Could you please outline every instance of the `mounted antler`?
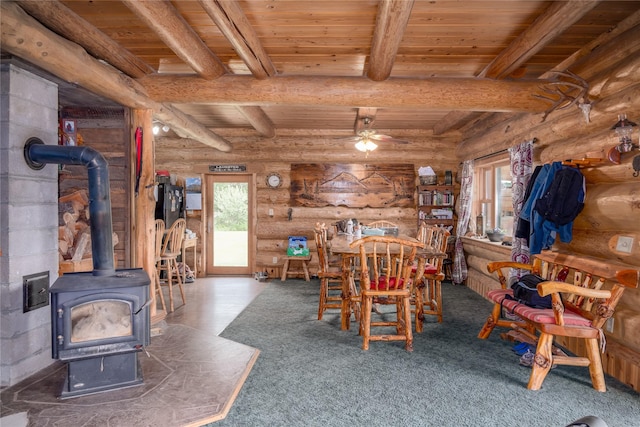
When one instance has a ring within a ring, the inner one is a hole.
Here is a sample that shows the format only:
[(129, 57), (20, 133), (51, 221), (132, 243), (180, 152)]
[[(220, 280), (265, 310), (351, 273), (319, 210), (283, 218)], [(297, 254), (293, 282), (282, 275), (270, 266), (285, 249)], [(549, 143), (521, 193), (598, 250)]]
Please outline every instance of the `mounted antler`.
[(591, 104), (588, 98), (589, 85), (587, 81), (575, 74), (569, 71), (563, 72), (554, 72), (555, 75), (569, 79), (549, 82), (542, 86), (541, 90), (551, 96), (540, 95), (534, 94), (535, 97), (550, 101), (553, 104), (544, 113), (542, 120), (544, 122), (549, 114), (554, 111), (568, 108), (575, 104), (582, 112), (588, 124), (590, 120), (589, 116), (591, 108)]

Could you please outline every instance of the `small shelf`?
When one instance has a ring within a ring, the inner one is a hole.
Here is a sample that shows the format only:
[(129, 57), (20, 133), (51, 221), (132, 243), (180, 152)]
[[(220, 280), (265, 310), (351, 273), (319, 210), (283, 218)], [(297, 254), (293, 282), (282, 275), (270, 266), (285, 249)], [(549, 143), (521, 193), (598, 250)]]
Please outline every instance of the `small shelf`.
[(455, 203), (454, 185), (432, 184), (434, 185), (417, 185), (418, 195), (417, 202), (418, 222), (424, 221), (429, 224), (440, 225), (455, 225), (455, 218), (450, 218), (434, 217), (443, 214), (437, 210), (449, 210), (453, 211)]

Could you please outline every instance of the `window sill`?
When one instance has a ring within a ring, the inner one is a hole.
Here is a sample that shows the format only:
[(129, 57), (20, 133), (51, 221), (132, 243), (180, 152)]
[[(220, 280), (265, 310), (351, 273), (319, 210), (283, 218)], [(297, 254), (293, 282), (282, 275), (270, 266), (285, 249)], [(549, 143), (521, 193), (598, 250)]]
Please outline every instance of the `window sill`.
[(501, 254), (511, 254), (511, 246), (506, 246), (501, 244), (501, 242), (492, 242), (487, 238), (462, 237), (463, 246), (475, 246), (489, 248)]

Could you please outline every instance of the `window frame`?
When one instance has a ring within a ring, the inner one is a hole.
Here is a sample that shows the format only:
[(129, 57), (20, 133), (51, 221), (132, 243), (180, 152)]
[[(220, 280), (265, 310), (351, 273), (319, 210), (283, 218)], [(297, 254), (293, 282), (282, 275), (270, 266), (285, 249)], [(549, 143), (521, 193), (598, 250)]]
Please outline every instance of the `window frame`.
[[(495, 229), (497, 226), (500, 204), (503, 200), (511, 205), (506, 207), (502, 207), (501, 211), (508, 210), (512, 210), (512, 198), (510, 194), (505, 201), (505, 197), (502, 193), (502, 187), (498, 188), (497, 182), (498, 170), (505, 167), (510, 171), (510, 160), (508, 152), (488, 158), (476, 161), (474, 165), (474, 177), (473, 181), (474, 189), (472, 204), (472, 213), (476, 223), (479, 215), (482, 211), (483, 217), (483, 235), (488, 230)], [(513, 232), (512, 227), (506, 229), (503, 227), (506, 236), (511, 236)], [(476, 226), (476, 233), (480, 230)], [(500, 177), (502, 182), (505, 177)], [(508, 178), (511, 179), (510, 173)]]

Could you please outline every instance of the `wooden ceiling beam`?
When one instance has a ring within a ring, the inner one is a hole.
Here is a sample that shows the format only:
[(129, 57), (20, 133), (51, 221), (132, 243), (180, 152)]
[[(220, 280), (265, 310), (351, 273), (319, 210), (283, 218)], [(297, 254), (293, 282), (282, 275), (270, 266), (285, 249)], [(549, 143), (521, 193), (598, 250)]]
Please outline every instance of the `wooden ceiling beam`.
[(564, 32), (595, 7), (602, 0), (583, 0), (581, 1), (555, 1), (529, 26), (515, 39), (481, 72), (480, 77), (503, 79), (507, 77), (543, 48), (550, 42)]
[(257, 106), (242, 106), (244, 107), (237, 107), (240, 112), (248, 121), (254, 129), (267, 138), (271, 138), (275, 137), (276, 133), (274, 124), (264, 111), (263, 109)]
[(213, 53), (168, 0), (121, 0), (125, 5), (142, 21), (159, 36), (162, 41), (181, 59), (186, 63), (200, 76), (206, 79), (214, 79), (228, 72), (223, 63)]
[(263, 79), (277, 74), (277, 70), (262, 45), (259, 38), (238, 3), (234, 1), (206, 0), (199, 0), (200, 4), (209, 16), (216, 24), (255, 77), (259, 79)]
[(231, 145), (225, 139), (210, 131), (187, 115), (167, 105), (155, 101), (148, 96), (144, 88), (139, 83), (108, 65), (101, 62), (90, 55), (80, 46), (59, 36), (42, 25), (13, 2), (1, 2), (0, 7), (0, 41), (3, 50), (25, 60), (66, 81), (75, 83), (92, 92), (131, 108), (142, 109), (152, 109), (154, 114), (173, 129), (201, 143), (226, 152), (231, 150)]
[[(598, 4), (602, 0), (585, 0), (583, 1), (555, 1), (529, 26), (515, 39), (489, 64), (484, 68), (479, 77), (503, 79), (516, 70), (551, 41), (563, 32)], [(450, 113), (434, 126), (434, 134), (441, 134), (458, 127), (475, 117), (465, 112), (454, 111)]]
[[(227, 71), (224, 65), (219, 59), (206, 45), (194, 30), (184, 19), (170, 2), (166, 0), (123, 0), (124, 4), (128, 7), (160, 37), (174, 52), (203, 78), (208, 79), (214, 79), (224, 75)], [(275, 135), (273, 123), (270, 127), (266, 124), (270, 121), (263, 112), (263, 117), (255, 122), (259, 127), (255, 129), (267, 137)], [(240, 15), (244, 16), (241, 11), (236, 10), (239, 6), (227, 5), (229, 11), (235, 11), (235, 17), (240, 19)], [(247, 117), (257, 117), (257, 112), (254, 108), (242, 113)], [(247, 31), (247, 26), (242, 27)], [(227, 25), (233, 24), (227, 21)]]
[(156, 72), (152, 67), (124, 48), (97, 28), (86, 21), (65, 5), (56, 0), (43, 1), (39, 0), (21, 0), (17, 2), (25, 11), (45, 25), (50, 29), (81, 46), (96, 58), (104, 60), (129, 76), (135, 78)]
[(347, 106), (370, 105), (377, 107), (400, 107), (427, 110), (445, 110), (515, 112), (543, 112), (551, 105), (537, 96), (550, 96), (544, 89), (551, 80), (506, 81), (474, 78), (391, 78), (381, 82), (373, 82), (365, 77), (283, 76), (278, 76), (265, 80), (257, 80), (250, 76), (226, 75), (212, 81), (190, 76), (153, 75), (138, 79), (153, 99), (160, 102), (241, 105)]
[(404, 35), (414, 2), (414, 0), (384, 0), (379, 4), (376, 20), (376, 24), (371, 49), (369, 65), (367, 73), (367, 77), (375, 81), (379, 81), (386, 80), (390, 76), (400, 44)]

